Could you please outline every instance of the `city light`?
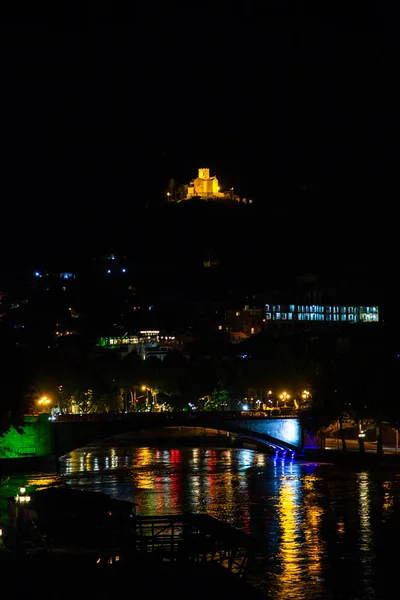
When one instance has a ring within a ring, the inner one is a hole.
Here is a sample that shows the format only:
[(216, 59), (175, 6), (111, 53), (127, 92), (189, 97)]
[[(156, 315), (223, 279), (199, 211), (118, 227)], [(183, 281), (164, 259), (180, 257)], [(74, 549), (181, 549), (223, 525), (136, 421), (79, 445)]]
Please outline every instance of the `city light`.
[(21, 487), (20, 490), (20, 494), (17, 494), (15, 497), (15, 501), (20, 504), (30, 502), (31, 498), (29, 495), (25, 495), (25, 491), (26, 491), (24, 487)]
[(289, 400), (291, 396), (285, 391), (281, 393), (279, 397), (284, 401), (284, 408), (288, 407), (287, 406), (287, 400)]
[(48, 408), (51, 403), (51, 401), (47, 396), (43, 396), (37, 400), (37, 404), (40, 410), (43, 412)]
[(42, 396), (37, 402), (39, 406), (48, 406), (51, 402), (51, 400), (46, 396)]

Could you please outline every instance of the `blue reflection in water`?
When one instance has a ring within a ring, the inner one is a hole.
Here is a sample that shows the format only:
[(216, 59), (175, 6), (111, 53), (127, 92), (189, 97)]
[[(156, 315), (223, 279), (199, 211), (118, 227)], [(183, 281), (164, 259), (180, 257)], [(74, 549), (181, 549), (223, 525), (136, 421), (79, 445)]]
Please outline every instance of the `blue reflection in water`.
[(254, 459), (254, 451), (249, 449), (242, 449), (238, 454), (238, 466), (241, 468), (247, 468), (253, 465)]

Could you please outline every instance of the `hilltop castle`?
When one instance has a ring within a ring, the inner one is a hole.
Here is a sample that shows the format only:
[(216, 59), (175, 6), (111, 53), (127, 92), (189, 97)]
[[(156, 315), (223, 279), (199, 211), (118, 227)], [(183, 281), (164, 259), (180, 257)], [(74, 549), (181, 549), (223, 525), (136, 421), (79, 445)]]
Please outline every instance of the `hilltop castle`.
[(210, 169), (202, 167), (198, 169), (198, 177), (191, 180), (189, 184), (174, 184), (166, 194), (168, 202), (182, 202), (193, 199), (210, 200), (210, 201), (217, 200), (233, 201), (238, 203), (251, 204), (254, 202), (245, 198), (241, 198), (235, 193), (233, 187), (221, 192), (217, 177), (215, 176), (210, 176)]
[(195, 197), (199, 197), (203, 199), (218, 198), (223, 198), (227, 196), (219, 190), (218, 180), (216, 176), (210, 177), (210, 168), (198, 168), (198, 177), (191, 180), (188, 186), (186, 200)]

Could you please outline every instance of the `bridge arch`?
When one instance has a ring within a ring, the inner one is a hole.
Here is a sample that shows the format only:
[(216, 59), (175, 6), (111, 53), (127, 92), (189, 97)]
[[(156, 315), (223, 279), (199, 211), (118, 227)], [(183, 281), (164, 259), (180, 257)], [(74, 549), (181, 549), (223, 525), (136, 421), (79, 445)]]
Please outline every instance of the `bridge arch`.
[(203, 427), (208, 429), (221, 430), (231, 433), (235, 435), (273, 448), (277, 454), (293, 456), (301, 450), (302, 444), (302, 437), (300, 423), (296, 417), (266, 418), (245, 417), (240, 413), (169, 413), (159, 414), (135, 413), (114, 416), (86, 415), (81, 417), (75, 416), (59, 419), (53, 423), (54, 431), (54, 449), (56, 456), (60, 457), (78, 448), (119, 434), (163, 427), (179, 426), (192, 427)]

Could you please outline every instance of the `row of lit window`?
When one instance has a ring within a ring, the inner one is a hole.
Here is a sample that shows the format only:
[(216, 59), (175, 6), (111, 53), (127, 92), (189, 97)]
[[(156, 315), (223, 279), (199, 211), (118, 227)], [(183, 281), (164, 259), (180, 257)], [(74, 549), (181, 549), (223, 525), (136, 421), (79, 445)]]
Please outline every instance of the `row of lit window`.
[(132, 337), (134, 338), (109, 338), (108, 341), (106, 337), (106, 341), (109, 345), (128, 344), (137, 344), (138, 342), (138, 338), (136, 337)]
[(348, 314), (333, 314), (305, 313), (297, 313), (297, 314), (282, 312), (270, 313), (272, 312), (266, 312), (266, 320), (284, 320), (323, 321), (358, 321), (358, 315)]
[[(362, 312), (377, 314), (379, 309), (375, 306), (370, 307), (364, 306), (338, 306), (306, 305), (290, 305), (286, 312), (291, 313), (315, 313), (322, 314), (326, 313), (355, 314)], [(272, 305), (272, 309), (270, 309), (270, 305), (266, 303), (265, 308), (266, 312), (279, 313), (281, 312), (281, 305)]]

